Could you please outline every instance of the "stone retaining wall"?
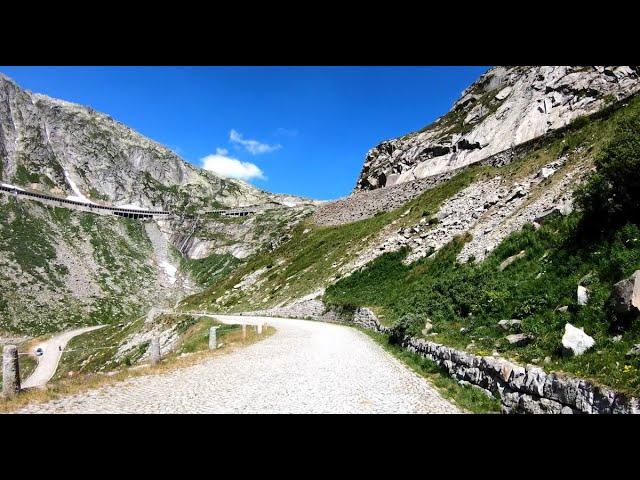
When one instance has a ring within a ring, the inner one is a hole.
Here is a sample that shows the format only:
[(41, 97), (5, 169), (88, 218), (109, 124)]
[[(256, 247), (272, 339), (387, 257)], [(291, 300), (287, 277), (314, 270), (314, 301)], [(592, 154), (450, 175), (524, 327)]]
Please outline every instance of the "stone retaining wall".
[[(640, 413), (640, 398), (631, 398), (607, 388), (598, 386), (589, 381), (546, 372), (537, 366), (532, 365), (522, 366), (499, 357), (479, 356), (422, 339), (406, 336), (402, 341), (403, 347), (435, 362), (461, 383), (471, 385), (501, 399), (503, 413), (631, 413), (636, 414)], [(352, 320), (354, 324), (386, 334), (390, 333), (390, 329), (381, 325), (373, 312), (366, 308), (359, 308), (354, 315)]]

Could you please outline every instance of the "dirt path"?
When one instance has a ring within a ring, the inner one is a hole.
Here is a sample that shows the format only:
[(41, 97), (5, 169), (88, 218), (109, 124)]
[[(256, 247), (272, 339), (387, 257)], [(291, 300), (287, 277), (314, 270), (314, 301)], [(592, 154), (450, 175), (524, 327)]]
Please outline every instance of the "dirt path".
[(63, 333), (52, 338), (36, 346), (42, 348), (44, 352), (42, 356), (38, 357), (38, 364), (34, 372), (20, 385), (23, 389), (43, 386), (52, 378), (56, 371), (63, 352), (68, 342), (74, 337), (103, 327), (104, 326), (92, 326), (78, 329)]

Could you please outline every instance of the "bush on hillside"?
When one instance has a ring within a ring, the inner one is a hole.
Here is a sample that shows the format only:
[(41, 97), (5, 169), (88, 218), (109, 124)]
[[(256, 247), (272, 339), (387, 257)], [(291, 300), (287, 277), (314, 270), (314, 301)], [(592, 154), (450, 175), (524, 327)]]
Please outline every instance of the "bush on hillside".
[(637, 114), (620, 120), (615, 135), (596, 160), (596, 171), (589, 176), (586, 182), (577, 192), (577, 203), (584, 209), (583, 226), (589, 231), (596, 231), (600, 232), (612, 228), (616, 228), (629, 222), (640, 225), (640, 115)]

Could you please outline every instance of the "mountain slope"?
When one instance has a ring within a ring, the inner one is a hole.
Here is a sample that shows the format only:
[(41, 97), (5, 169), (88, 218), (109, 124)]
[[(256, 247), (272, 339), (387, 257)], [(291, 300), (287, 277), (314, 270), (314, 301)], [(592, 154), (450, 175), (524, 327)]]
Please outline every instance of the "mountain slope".
[[(153, 305), (170, 307), (187, 293), (196, 291), (211, 280), (232, 270), (257, 251), (268, 250), (287, 237), (287, 229), (314, 210), (315, 202), (293, 196), (268, 193), (241, 181), (221, 178), (187, 163), (168, 149), (109, 117), (90, 108), (26, 91), (0, 73), (0, 181), (32, 190), (107, 205), (132, 205), (170, 210), (175, 216), (145, 223), (48, 206), (33, 200), (14, 198), (4, 192), (0, 195), (0, 341), (2, 330), (34, 335), (87, 324), (125, 322), (142, 315)], [(256, 214), (240, 218), (226, 217), (210, 212), (215, 209), (251, 205)]]
[(166, 148), (109, 117), (90, 108), (26, 91), (0, 73), (0, 180), (38, 190), (67, 196), (86, 197), (95, 202), (107, 202), (111, 204), (132, 204), (143, 207), (179, 208), (193, 203), (208, 206), (237, 206), (265, 202), (272, 196), (242, 181), (221, 178), (191, 165)]

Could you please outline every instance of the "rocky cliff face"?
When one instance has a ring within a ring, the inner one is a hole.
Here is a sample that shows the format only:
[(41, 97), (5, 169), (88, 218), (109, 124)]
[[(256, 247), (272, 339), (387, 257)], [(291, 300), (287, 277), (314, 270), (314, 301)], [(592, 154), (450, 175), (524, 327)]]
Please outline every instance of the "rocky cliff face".
[(528, 67), (493, 67), (468, 88), (448, 113), (420, 131), (395, 139), (383, 142), (368, 152), (355, 190), (370, 190), (441, 174), (482, 160), (566, 125), (581, 116), (591, 114), (640, 90), (640, 66), (592, 67), (544, 66)]
[(168, 149), (109, 117), (90, 108), (26, 91), (0, 73), (0, 177), (2, 181), (56, 194), (90, 199), (97, 203), (132, 204), (144, 207), (177, 207), (191, 204), (237, 206), (264, 202), (272, 196), (242, 181), (223, 179), (189, 164)]

